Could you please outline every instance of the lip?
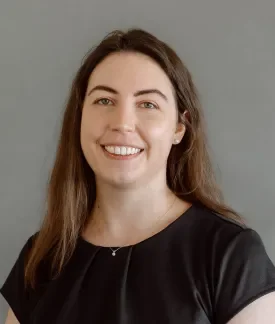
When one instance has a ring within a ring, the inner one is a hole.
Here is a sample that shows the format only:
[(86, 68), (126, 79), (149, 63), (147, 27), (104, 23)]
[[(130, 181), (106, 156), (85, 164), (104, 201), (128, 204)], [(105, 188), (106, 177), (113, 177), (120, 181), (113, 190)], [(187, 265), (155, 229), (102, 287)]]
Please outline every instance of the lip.
[[(105, 155), (106, 156), (111, 159), (116, 160), (129, 160), (134, 159), (141, 155), (143, 152), (142, 148), (141, 151), (134, 154), (128, 155), (116, 155), (109, 152), (105, 149), (103, 145), (101, 145), (102, 150)], [(121, 145), (106, 145), (107, 146), (119, 146)], [(125, 146), (126, 145), (122, 145), (121, 146)]]

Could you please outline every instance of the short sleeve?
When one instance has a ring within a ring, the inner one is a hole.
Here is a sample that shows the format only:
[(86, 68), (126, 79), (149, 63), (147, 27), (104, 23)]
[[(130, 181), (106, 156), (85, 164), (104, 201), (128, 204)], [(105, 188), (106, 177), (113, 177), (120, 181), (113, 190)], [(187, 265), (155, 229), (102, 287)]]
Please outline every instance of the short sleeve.
[(221, 261), (216, 270), (217, 279), (215, 293), (215, 303), (214, 312), (215, 323), (220, 324), (225, 324), (230, 320), (246, 306), (262, 296), (275, 290), (275, 268), (266, 252), (264, 245), (258, 233), (251, 229), (245, 229), (231, 240), (222, 256)]
[(13, 311), (18, 320), (22, 324), (28, 324), (28, 314), (29, 302), (28, 304), (29, 299), (28, 292), (24, 286), (24, 275), (25, 263), (26, 257), (31, 247), (32, 240), (33, 236), (27, 240), (27, 241), (21, 250), (17, 259), (3, 285), (0, 290), (0, 292), (7, 302)]

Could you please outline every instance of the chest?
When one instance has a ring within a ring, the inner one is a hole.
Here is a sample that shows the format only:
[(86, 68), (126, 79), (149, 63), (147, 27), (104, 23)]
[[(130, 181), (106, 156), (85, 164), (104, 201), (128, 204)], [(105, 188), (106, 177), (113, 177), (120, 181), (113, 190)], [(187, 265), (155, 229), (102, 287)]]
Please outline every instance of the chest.
[(157, 323), (173, 324), (184, 323), (195, 323), (208, 324), (211, 316), (209, 311), (210, 305), (209, 294), (205, 287), (207, 288), (206, 277), (195, 277), (190, 265), (184, 264), (176, 253), (167, 255), (164, 250), (160, 255), (151, 254), (150, 251), (133, 251), (125, 249), (118, 251), (116, 257), (112, 256), (112, 252), (107, 250), (98, 252), (91, 260), (85, 262), (85, 258), (79, 257), (77, 267), (75, 262), (70, 264), (58, 278), (47, 285), (32, 312), (31, 323), (36, 324), (56, 323), (60, 324), (95, 323), (129, 324), (140, 323), (146, 324)]

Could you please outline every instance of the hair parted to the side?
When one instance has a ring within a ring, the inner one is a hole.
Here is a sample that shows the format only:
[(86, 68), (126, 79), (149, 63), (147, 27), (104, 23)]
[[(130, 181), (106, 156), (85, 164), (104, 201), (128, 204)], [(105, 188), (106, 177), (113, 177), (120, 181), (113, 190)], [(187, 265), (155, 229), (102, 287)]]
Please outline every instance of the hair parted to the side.
[[(65, 111), (56, 157), (48, 186), (47, 197), (47, 210), (40, 228), (33, 241), (33, 245), (28, 257), (25, 270), (25, 284), (35, 288), (37, 280), (37, 272), (39, 265), (48, 257), (50, 261), (51, 278), (56, 278), (72, 255), (79, 235), (84, 228), (93, 207), (96, 195), (94, 174), (84, 157), (80, 142), (80, 133), (82, 109), (89, 78), (93, 70), (104, 58), (113, 53), (129, 51), (142, 53), (150, 57), (158, 63), (169, 78), (174, 88), (178, 111), (178, 117), (186, 126), (186, 132), (180, 144), (173, 146), (168, 158), (167, 181), (169, 188), (180, 198), (190, 202), (200, 203), (213, 211), (226, 217), (241, 221), (241, 217), (233, 210), (225, 204), (221, 192), (216, 183), (208, 151), (203, 115), (198, 98), (197, 91), (193, 83), (190, 73), (175, 52), (166, 44), (144, 30), (138, 29), (131, 29), (125, 32), (121, 31), (114, 31), (107, 35), (99, 44), (86, 55), (73, 81)], [(184, 119), (183, 114), (187, 109), (188, 115)]]

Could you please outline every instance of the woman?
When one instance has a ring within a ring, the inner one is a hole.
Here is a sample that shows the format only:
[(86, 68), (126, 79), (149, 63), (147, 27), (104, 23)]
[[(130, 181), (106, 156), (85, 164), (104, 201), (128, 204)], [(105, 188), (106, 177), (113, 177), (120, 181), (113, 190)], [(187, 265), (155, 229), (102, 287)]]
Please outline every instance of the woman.
[(27, 241), (1, 290), (10, 307), (7, 323), (67, 323), (104, 323), (121, 324), (172, 323), (262, 324), (275, 322), (275, 270), (257, 233), (244, 225), (237, 213), (224, 204), (220, 192), (215, 183), (207, 150), (202, 114), (193, 82), (189, 72), (172, 49), (149, 33), (141, 30), (131, 30), (125, 33), (116, 31), (108, 35), (85, 59), (74, 80), (65, 113), (56, 159), (48, 189), (47, 211), (41, 229)]

